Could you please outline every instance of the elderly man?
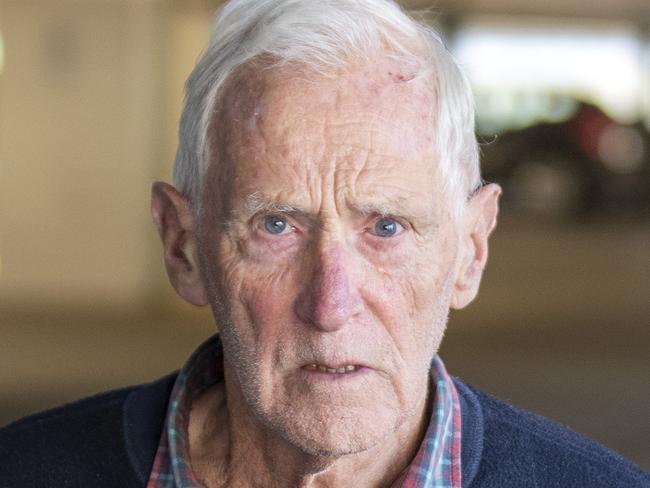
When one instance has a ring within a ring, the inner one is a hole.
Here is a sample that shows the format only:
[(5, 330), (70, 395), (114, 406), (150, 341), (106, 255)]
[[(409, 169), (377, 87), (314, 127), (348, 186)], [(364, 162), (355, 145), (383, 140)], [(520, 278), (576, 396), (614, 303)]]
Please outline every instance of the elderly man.
[(650, 486), (650, 479), (638, 468), (608, 450), (540, 418), (501, 403), (449, 377), (437, 355), (450, 307), (462, 308), (474, 299), (486, 261), (488, 237), (495, 226), (500, 188), (481, 184), (470, 94), (465, 79), (434, 33), (385, 0), (232, 0), (217, 16), (210, 44), (189, 79), (175, 171), (176, 188), (163, 182), (153, 186), (152, 213), (163, 243), (166, 268), (176, 292), (193, 305), (211, 305), (220, 335), (201, 346), (179, 373), (152, 384), (110, 393), (13, 424), (1, 434), (1, 486), (165, 487), (284, 486), (373, 487)]

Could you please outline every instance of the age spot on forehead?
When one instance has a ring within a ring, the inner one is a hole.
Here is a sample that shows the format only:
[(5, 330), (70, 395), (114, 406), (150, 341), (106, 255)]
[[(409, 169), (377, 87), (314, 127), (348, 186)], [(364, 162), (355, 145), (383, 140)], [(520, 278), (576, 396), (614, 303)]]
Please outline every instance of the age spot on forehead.
[(394, 73), (390, 71), (389, 70), (388, 75), (391, 79), (393, 81), (396, 83), (403, 83), (408, 82), (414, 79), (415, 75), (411, 74), (407, 75), (400, 73)]

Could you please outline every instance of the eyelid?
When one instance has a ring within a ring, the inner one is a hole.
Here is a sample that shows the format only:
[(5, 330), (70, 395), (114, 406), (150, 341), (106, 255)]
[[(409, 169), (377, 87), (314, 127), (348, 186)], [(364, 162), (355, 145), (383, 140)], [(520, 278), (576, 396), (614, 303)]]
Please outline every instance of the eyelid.
[(277, 217), (285, 220), (289, 222), (287, 215), (282, 212), (275, 212), (261, 211), (256, 213), (251, 217), (249, 221), (254, 224), (257, 225), (264, 221), (265, 218), (270, 217)]

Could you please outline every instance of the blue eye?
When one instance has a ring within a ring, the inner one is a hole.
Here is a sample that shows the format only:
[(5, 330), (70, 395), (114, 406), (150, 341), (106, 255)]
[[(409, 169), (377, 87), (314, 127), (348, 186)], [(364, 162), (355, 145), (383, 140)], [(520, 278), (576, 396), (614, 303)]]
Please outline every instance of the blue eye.
[(268, 216), (264, 218), (264, 227), (267, 232), (274, 235), (280, 235), (285, 233), (291, 230), (291, 226), (287, 223), (285, 219), (277, 216)]
[(375, 223), (374, 228), (374, 232), (377, 236), (386, 238), (391, 237), (399, 233), (402, 227), (398, 222), (393, 219), (389, 218), (382, 218)]

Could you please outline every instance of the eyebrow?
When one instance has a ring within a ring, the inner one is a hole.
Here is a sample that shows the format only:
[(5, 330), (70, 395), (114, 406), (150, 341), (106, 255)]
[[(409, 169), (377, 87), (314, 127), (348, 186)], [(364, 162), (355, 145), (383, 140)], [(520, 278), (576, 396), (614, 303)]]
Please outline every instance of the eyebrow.
[(294, 204), (277, 202), (270, 198), (260, 192), (254, 192), (246, 198), (245, 208), (248, 214), (252, 215), (263, 212), (268, 213), (293, 214), (303, 214), (308, 215), (309, 213), (305, 208)]
[(352, 202), (348, 205), (352, 210), (365, 215), (379, 215), (383, 217), (390, 216), (407, 216), (417, 214), (410, 207), (408, 204), (408, 199), (403, 197), (399, 197), (395, 198), (386, 198), (385, 200), (378, 202), (369, 202), (365, 203), (359, 202)]
[[(346, 207), (355, 212), (367, 216), (371, 215), (400, 217), (422, 224), (429, 219), (429, 215), (422, 210), (416, 209), (409, 205), (411, 199), (404, 197), (393, 197), (383, 196), (375, 202), (372, 197), (366, 202), (348, 202)], [(317, 219), (312, 210), (300, 205), (287, 202), (279, 202), (261, 192), (254, 192), (247, 197), (244, 205), (247, 215), (251, 216), (260, 213), (274, 213), (286, 215), (297, 215), (312, 220)]]

